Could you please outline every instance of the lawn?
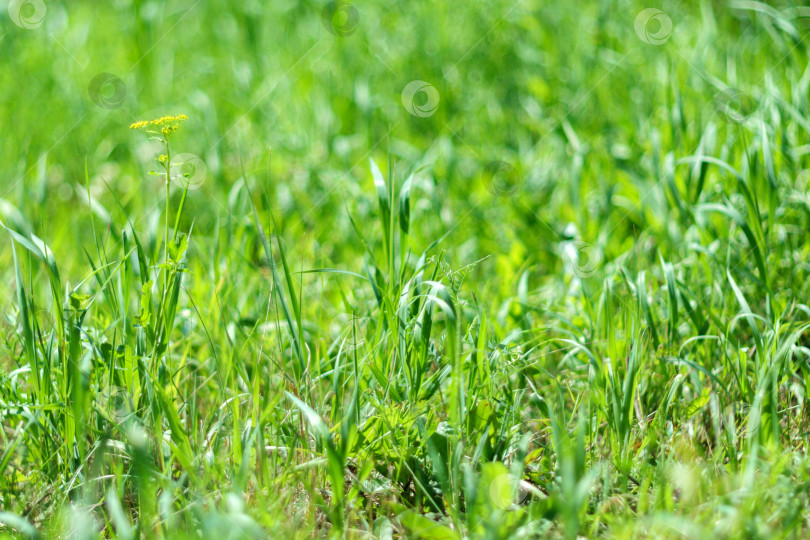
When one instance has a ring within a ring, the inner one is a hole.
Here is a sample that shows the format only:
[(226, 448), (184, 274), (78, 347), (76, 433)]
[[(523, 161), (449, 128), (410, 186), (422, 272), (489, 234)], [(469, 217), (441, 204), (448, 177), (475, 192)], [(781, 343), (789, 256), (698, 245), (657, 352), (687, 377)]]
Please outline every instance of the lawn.
[(0, 0), (0, 281), (0, 538), (82, 539), (393, 538), (458, 539), (557, 538), (807, 538), (810, 534), (810, 41), (810, 9), (798, 0), (593, 1), (347, 2), (339, 1), (115, 0), (111, 2)]

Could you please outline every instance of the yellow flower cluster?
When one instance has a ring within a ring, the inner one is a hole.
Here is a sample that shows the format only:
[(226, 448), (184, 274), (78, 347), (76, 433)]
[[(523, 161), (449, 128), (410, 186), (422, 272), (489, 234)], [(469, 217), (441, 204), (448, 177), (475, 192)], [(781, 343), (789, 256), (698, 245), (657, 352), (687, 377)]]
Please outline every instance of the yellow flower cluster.
[(188, 119), (186, 115), (183, 114), (175, 116), (165, 116), (157, 119), (146, 121), (139, 121), (130, 125), (130, 129), (140, 129), (150, 127), (154, 127), (159, 128), (162, 134), (167, 137), (177, 130), (179, 126), (179, 123)]

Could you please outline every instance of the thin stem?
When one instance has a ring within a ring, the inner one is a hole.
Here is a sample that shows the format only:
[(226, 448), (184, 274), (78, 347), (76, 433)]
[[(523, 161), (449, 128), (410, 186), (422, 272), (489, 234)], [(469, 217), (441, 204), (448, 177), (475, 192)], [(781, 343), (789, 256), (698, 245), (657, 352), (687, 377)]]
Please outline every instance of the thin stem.
[(171, 160), (169, 143), (167, 139), (164, 140), (166, 149), (166, 162), (164, 165), (166, 172), (166, 198), (165, 221), (165, 235), (164, 258), (164, 262), (168, 263), (169, 227), (170, 194), (170, 180), (171, 182), (170, 174)]

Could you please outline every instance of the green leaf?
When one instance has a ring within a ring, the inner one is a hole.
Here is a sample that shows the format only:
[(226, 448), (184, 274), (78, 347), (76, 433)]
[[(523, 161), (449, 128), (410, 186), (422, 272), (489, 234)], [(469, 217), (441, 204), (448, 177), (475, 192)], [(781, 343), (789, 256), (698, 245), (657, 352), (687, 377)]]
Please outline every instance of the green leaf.
[(413, 537), (426, 540), (460, 540), (461, 536), (449, 527), (431, 520), (416, 512), (410, 510), (399, 515), (399, 520), (402, 525)]

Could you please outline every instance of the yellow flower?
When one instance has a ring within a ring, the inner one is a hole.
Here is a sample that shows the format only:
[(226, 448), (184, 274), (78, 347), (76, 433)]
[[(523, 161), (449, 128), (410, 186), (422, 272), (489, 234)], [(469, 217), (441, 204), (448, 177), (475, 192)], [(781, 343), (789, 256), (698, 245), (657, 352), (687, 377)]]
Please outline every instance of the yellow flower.
[(148, 123), (151, 125), (158, 126), (164, 126), (169, 125), (176, 124), (183, 121), (189, 118), (185, 115), (181, 115), (175, 116), (165, 116), (158, 119), (152, 120)]
[(139, 121), (130, 125), (130, 129), (140, 129), (150, 127), (152, 126), (160, 128), (160, 132), (164, 137), (168, 137), (178, 129), (179, 123), (189, 119), (185, 114), (174, 116), (164, 116), (160, 118), (146, 121)]

